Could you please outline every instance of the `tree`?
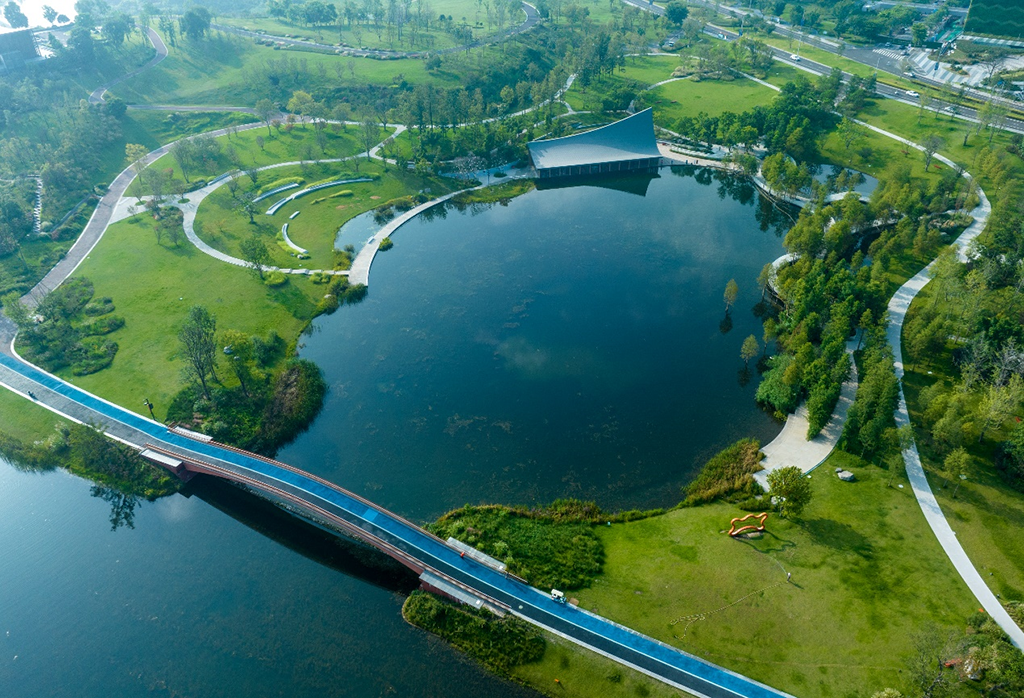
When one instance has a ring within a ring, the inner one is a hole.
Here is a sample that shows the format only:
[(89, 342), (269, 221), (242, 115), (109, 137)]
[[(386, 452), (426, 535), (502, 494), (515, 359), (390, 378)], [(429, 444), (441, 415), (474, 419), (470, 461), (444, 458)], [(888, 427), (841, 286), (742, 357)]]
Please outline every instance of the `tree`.
[[(862, 140), (865, 134), (863, 128), (858, 124), (850, 119), (844, 117), (840, 122), (836, 129), (837, 134), (843, 142), (845, 150), (849, 153), (853, 147), (858, 141)], [(852, 155), (850, 161), (852, 163)]]
[(102, 32), (105, 39), (111, 44), (118, 47), (122, 45), (125, 39), (135, 28), (135, 23), (133, 17), (123, 12), (117, 12), (108, 17), (103, 23)]
[(250, 396), (249, 386), (258, 370), (254, 366), (255, 349), (251, 336), (237, 330), (227, 330), (222, 337), (223, 342), (225, 346), (224, 351), (229, 357), (229, 366), (239, 382), (240, 386), (247, 397)]
[(264, 243), (255, 232), (240, 243), (240, 247), (243, 259), (247, 262), (251, 271), (256, 278), (262, 280), (266, 268), (270, 265), (271, 259), (269, 251)]
[(209, 30), (212, 18), (209, 10), (200, 6), (191, 8), (183, 14), (179, 21), (181, 28), (181, 32), (191, 40), (195, 41), (204, 38)]
[(379, 141), (380, 128), (375, 119), (368, 117), (361, 122), (360, 135), (362, 144), (365, 148), (366, 157), (370, 158), (370, 151)]
[(927, 39), (928, 31), (927, 25), (921, 22), (917, 22), (910, 27), (913, 45), (918, 46), (922, 46)]
[(309, 115), (313, 109), (315, 102), (311, 95), (307, 92), (300, 90), (293, 92), (293, 93), (287, 104), (287, 109), (291, 112), (305, 117)]
[(24, 27), (28, 27), (29, 22), (27, 17), (21, 10), (18, 4), (11, 0), (4, 6), (4, 16), (10, 26), (15, 29)]
[(215, 376), (216, 352), (215, 334), (216, 330), (216, 318), (202, 306), (194, 305), (189, 310), (185, 321), (179, 331), (178, 336), (186, 362), (185, 373), (188, 379), (198, 382), (205, 397), (209, 399), (208, 379)]
[(27, 310), (20, 300), (20, 294), (16, 291), (11, 291), (0, 298), (0, 303), (2, 303), (4, 314), (20, 328), (31, 326), (31, 319)]
[(268, 132), (268, 136), (272, 135), (271, 128), (271, 122), (277, 110), (273, 102), (268, 99), (259, 99), (255, 105), (255, 115), (267, 126)]
[(973, 471), (971, 458), (968, 452), (962, 447), (958, 447), (948, 454), (943, 463), (944, 470), (957, 480), (957, 484), (952, 495), (955, 498), (961, 483), (971, 475)]
[(927, 137), (922, 144), (924, 154), (926, 170), (930, 165), (935, 153), (945, 145), (945, 142), (943, 138), (934, 134)]
[(255, 223), (255, 216), (259, 211), (259, 207), (256, 201), (257, 196), (256, 191), (248, 189), (240, 189), (237, 185), (237, 181), (232, 180), (235, 184), (232, 196), (235, 202), (235, 208), (248, 216), (250, 225)]
[(145, 146), (138, 144), (130, 143), (125, 146), (126, 159), (139, 178), (141, 179), (142, 174), (146, 167), (145, 158), (148, 154), (148, 150)]
[(727, 313), (730, 311), (736, 300), (738, 295), (738, 285), (735, 279), (730, 279), (725, 288), (723, 299), (725, 303)]
[(784, 517), (798, 516), (803, 509), (810, 501), (812, 495), (810, 485), (800, 468), (793, 466), (788, 466), (770, 472), (767, 477), (771, 496), (777, 499), (777, 504), (780, 514)]
[(174, 142), (170, 147), (170, 151), (174, 160), (178, 165), (182, 173), (185, 183), (189, 182), (189, 173), (194, 166), (197, 153), (191, 138), (183, 138)]
[(680, 27), (687, 18), (689, 14), (688, 8), (685, 3), (680, 0), (672, 0), (665, 6), (665, 17), (673, 26)]
[(44, 19), (51, 24), (54, 24), (58, 14), (52, 7), (48, 5), (44, 5), (42, 9), (43, 13)]
[(746, 367), (750, 359), (756, 357), (760, 351), (760, 346), (755, 336), (751, 334), (743, 341), (740, 354)]

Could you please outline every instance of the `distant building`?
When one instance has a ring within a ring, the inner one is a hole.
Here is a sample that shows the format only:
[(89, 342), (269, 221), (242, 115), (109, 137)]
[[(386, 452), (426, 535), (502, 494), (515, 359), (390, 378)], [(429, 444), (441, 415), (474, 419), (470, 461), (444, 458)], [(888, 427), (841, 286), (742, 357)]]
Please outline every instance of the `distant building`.
[(38, 57), (33, 32), (29, 28), (12, 30), (0, 28), (0, 74), (5, 74), (21, 68), (25, 62)]
[(624, 119), (590, 131), (560, 138), (533, 141), (528, 144), (531, 159), (540, 179), (636, 171), (649, 171), (660, 167), (662, 157), (657, 145), (654, 133), (652, 109), (648, 108)]

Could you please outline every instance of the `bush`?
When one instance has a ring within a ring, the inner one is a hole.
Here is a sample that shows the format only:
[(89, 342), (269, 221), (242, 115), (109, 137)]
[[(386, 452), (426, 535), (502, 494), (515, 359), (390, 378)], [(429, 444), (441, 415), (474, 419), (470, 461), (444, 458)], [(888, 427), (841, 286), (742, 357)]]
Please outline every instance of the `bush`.
[(394, 244), (390, 237), (386, 235), (381, 241), (378, 249), (381, 251), (386, 251), (392, 248)]
[(757, 390), (756, 395), (757, 402), (772, 406), (782, 416), (793, 412), (799, 404), (802, 393), (799, 383), (789, 384), (785, 381), (786, 370), (794, 359), (786, 353), (771, 357), (768, 361), (769, 368)]
[(441, 538), (454, 537), (505, 562), (510, 570), (539, 588), (579, 589), (588, 586), (601, 571), (604, 557), (603, 545), (592, 530), (593, 516), (600, 512), (596, 505), (569, 500), (554, 503), (553, 509), (529, 511), (498, 506), (464, 507), (446, 514), (427, 528)]
[(113, 311), (115, 307), (111, 298), (107, 297), (95, 298), (88, 302), (82, 311), (88, 316), (98, 316), (106, 314)]
[(279, 287), (288, 282), (287, 276), (284, 272), (278, 271), (265, 272), (263, 282), (267, 287)]
[(112, 315), (105, 315), (81, 326), (82, 333), (88, 336), (98, 336), (108, 334), (124, 326), (125, 322), (123, 317)]
[(757, 439), (743, 439), (722, 450), (708, 461), (695, 479), (684, 490), (684, 506), (695, 506), (733, 495), (740, 494), (745, 495), (744, 500), (761, 491), (751, 475), (763, 469), (760, 463), (762, 456)]
[(497, 616), (488, 611), (450, 604), (428, 593), (418, 590), (410, 594), (402, 608), (403, 617), (410, 623), (437, 635), (498, 673), (506, 675), (514, 668), (520, 665), (541, 660), (545, 650), (545, 641), (539, 630), (522, 620), (510, 614), (502, 617)]
[(258, 195), (260, 195), (286, 185), (293, 184), (303, 184), (305, 180), (302, 177), (294, 176), (276, 180), (262, 187), (258, 191)]
[(309, 276), (310, 280), (313, 284), (326, 284), (330, 282), (332, 275), (322, 272), (314, 272)]

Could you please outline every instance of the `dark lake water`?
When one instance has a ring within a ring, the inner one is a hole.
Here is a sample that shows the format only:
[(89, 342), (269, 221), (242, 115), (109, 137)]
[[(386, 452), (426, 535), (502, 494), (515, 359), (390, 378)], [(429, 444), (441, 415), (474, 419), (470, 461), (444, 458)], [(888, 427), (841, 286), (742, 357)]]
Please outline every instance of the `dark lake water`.
[[(711, 178), (709, 172), (663, 170), (660, 178), (603, 181), (624, 187), (580, 186), (531, 192), (508, 203), (459, 212), (451, 207), (405, 225), (394, 235), (395, 247), (374, 260), (367, 300), (319, 320), (300, 353), (322, 366), (331, 388), (324, 411), (309, 431), (281, 453), (282, 459), (329, 478), (406, 515), (423, 519), (468, 502), (541, 503), (568, 496), (592, 499), (608, 509), (664, 507), (678, 502), (680, 488), (709, 455), (738, 438), (753, 435), (769, 441), (780, 429), (752, 400), (758, 376), (742, 385), (740, 347), (745, 336), (762, 333), (751, 308), (761, 297), (755, 280), (763, 265), (784, 252), (776, 231), (758, 224), (771, 209), (747, 186)], [(741, 288), (729, 331), (723, 332), (725, 285), (734, 277)]]
[[(310, 430), (280, 454), (282, 459), (331, 479), (419, 521), (466, 502), (545, 502), (561, 496), (589, 497), (610, 508), (670, 505), (704, 457), (736, 438), (753, 435), (769, 440), (780, 428), (752, 403), (757, 377), (741, 385), (739, 346), (748, 334), (761, 334), (750, 307), (758, 300), (756, 274), (783, 250), (771, 222), (772, 210), (748, 187), (700, 173), (662, 171), (662, 177), (533, 192), (509, 203), (415, 221), (395, 234), (395, 247), (374, 262), (369, 298), (318, 322), (301, 353), (321, 364), (332, 388), (325, 410)], [(111, 530), (112, 503), (91, 495), (90, 484), (58, 472), (25, 474), (0, 461), (0, 696), (132, 697), (520, 696), (533, 694), (485, 674), (442, 643), (404, 624), (399, 606), (416, 581), (377, 555), (352, 546), (227, 485), (196, 480), (183, 495), (136, 506), (130, 527)], [(723, 333), (723, 289), (731, 277), (741, 288), (729, 331)]]

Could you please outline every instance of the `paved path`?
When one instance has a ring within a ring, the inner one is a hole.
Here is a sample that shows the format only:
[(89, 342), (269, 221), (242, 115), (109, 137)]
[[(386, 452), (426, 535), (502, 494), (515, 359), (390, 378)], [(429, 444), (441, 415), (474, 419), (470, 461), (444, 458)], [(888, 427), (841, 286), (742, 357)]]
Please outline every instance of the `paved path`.
[[(30, 309), (35, 308), (44, 296), (66, 280), (88, 255), (102, 237), (122, 197), (135, 176), (135, 170), (130, 166), (119, 174), (109, 186), (106, 194), (101, 198), (88, 222), (76, 241), (67, 253), (44, 277), (41, 281), (22, 298), (22, 302)], [(169, 151), (173, 143), (169, 143), (151, 152), (141, 161), (148, 165)], [(259, 123), (235, 127), (239, 131), (264, 127)], [(231, 129), (225, 128), (209, 133), (215, 137), (229, 133)]]
[(761, 449), (765, 456), (762, 463), (764, 469), (754, 474), (755, 479), (767, 492), (768, 488), (767, 477), (769, 473), (780, 468), (791, 466), (799, 467), (803, 473), (808, 473), (820, 465), (834, 450), (842, 433), (847, 413), (854, 400), (858, 385), (858, 376), (856, 366), (852, 359), (852, 353), (856, 348), (856, 342), (848, 342), (846, 348), (851, 357), (851, 367), (850, 376), (842, 385), (839, 399), (835, 410), (830, 420), (820, 433), (812, 439), (807, 439), (809, 425), (806, 401), (801, 404), (793, 414), (789, 415), (781, 432), (768, 444)]
[[(1013, 620), (988, 586), (964, 550), (931, 490), (916, 445), (914, 444), (902, 454), (912, 489), (929, 525), (958, 572), (989, 614), (1009, 636), (1018, 648), (1024, 649), (1024, 632)], [(905, 316), (914, 298), (931, 279), (932, 262), (908, 281), (894, 294), (888, 306), (889, 318), (887, 337), (894, 353), (896, 375), (900, 380), (898, 407), (895, 416), (897, 426), (911, 424), (903, 388), (904, 365), (902, 359), (901, 335)], [(955, 243), (962, 260), (966, 260), (965, 249), (985, 228), (991, 208), (988, 198), (979, 190), (981, 202), (972, 212), (975, 222), (962, 233)]]
[(89, 98), (89, 102), (93, 104), (99, 104), (105, 102), (105, 94), (110, 87), (129, 79), (154, 66), (163, 60), (168, 54), (167, 48), (160, 36), (151, 28), (146, 27), (146, 31), (147, 35), (156, 51), (156, 55), (148, 62), (139, 68), (124, 75), (114, 79), (97, 88), (92, 93)]

